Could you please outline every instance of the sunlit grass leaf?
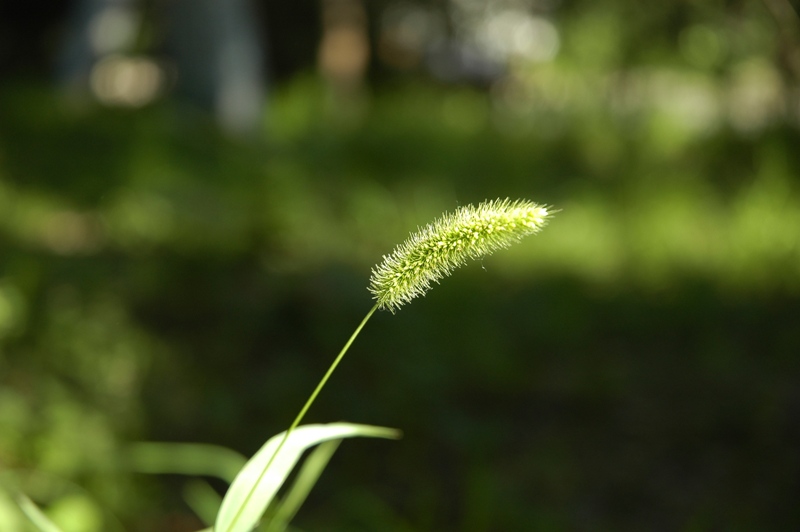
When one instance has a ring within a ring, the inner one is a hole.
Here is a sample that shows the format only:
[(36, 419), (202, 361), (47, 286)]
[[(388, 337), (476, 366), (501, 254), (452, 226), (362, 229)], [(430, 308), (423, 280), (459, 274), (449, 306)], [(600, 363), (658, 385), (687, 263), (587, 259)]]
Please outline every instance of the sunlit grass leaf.
[(40, 532), (62, 532), (60, 528), (52, 522), (36, 504), (32, 500), (22, 493), (18, 493), (16, 496), (16, 500), (19, 506), (22, 511)]
[[(360, 436), (368, 437), (397, 438), (400, 434), (398, 430), (382, 427), (344, 423), (332, 423), (301, 426), (292, 431), (276, 456), (272, 458), (285, 433), (272, 437), (248, 462), (235, 478), (224, 498), (214, 528), (215, 532), (248, 532), (255, 527), (266, 509), (304, 451), (313, 446), (329, 440)], [(268, 472), (264, 470), (272, 459)]]
[(269, 525), (266, 529), (267, 532), (283, 532), (296, 514), (332, 457), (342, 440), (338, 439), (325, 442), (312, 451), (303, 463), (291, 487), (277, 506), (276, 510), (269, 520)]

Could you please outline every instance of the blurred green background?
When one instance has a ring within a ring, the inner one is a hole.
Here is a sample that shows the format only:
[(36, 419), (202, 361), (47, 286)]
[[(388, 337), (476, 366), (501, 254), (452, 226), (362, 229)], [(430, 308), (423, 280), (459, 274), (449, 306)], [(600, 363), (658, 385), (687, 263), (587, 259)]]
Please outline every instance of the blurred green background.
[[(260, 112), (232, 125), (217, 105), (186, 96), (192, 88), (164, 45), (170, 20), (156, 1), (141, 3), (135, 34), (71, 84), (53, 74), (71, 25), (70, 2), (3, 8), (0, 76), (0, 480), (21, 487), (67, 530), (193, 531), (203, 526), (180, 495), (186, 477), (138, 473), (126, 462), (128, 444), (139, 441), (216, 443), (250, 456), (270, 436), (285, 429), (371, 303), (366, 287), (371, 267), (414, 229), (455, 206), (498, 197), (526, 198), (561, 209), (546, 230), (516, 247), (466, 267), (394, 316), (384, 311), (373, 318), (305, 421), (353, 421), (401, 428), (402, 441), (348, 440), (343, 444), (295, 522), (298, 530), (465, 531), (588, 530), (797, 530), (800, 526), (800, 84), (800, 23), (786, 0), (643, 3), (632, 1), (365, 2), (335, 1), (250, 5), (263, 49)], [(0, 496), (0, 529), (27, 530), (7, 492)]]

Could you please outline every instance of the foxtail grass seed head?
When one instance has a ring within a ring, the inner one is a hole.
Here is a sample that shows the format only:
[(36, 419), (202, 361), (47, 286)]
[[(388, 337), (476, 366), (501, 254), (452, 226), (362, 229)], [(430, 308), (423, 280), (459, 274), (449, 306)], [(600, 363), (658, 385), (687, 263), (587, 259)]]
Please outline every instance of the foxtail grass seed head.
[(477, 206), (467, 205), (445, 215), (413, 234), (390, 254), (383, 257), (382, 263), (373, 268), (369, 288), (379, 308), (393, 312), (416, 297), (424, 295), (431, 287), (432, 281), (436, 283), (469, 260), (481, 258), (499, 249), (506, 248), (528, 235), (535, 234), (545, 226), (552, 213), (547, 207), (525, 200), (498, 199), (481, 203)]

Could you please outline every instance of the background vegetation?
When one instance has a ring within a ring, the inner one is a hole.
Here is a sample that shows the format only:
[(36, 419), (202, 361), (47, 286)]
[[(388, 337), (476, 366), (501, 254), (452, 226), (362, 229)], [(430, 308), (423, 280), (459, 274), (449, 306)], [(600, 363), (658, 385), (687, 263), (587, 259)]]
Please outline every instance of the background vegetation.
[[(557, 32), (557, 50), (544, 57), (508, 55), (493, 80), (443, 79), (421, 64), (404, 70), (376, 53), (357, 91), (343, 93), (307, 60), (306, 45), (294, 57), (273, 40), (276, 70), (260, 135), (246, 139), (221, 132), (211, 117), (164, 95), (140, 108), (74, 103), (46, 79), (48, 53), (26, 48), (31, 63), (5, 60), (0, 101), (0, 476), (17, 479), (67, 530), (193, 530), (201, 526), (181, 497), (182, 476), (146, 476), (130, 469), (125, 449), (133, 441), (207, 442), (252, 454), (267, 437), (284, 430), (371, 302), (366, 287), (371, 267), (410, 231), (456, 205), (498, 197), (524, 197), (563, 209), (541, 235), (460, 272), (407, 309), (375, 316), (307, 418), (308, 423), (344, 420), (402, 428), (402, 441), (352, 440), (342, 446), (295, 523), (304, 530), (792, 530), (800, 526), (800, 189), (797, 18), (781, 1), (642, 4), (622, 0), (597, 2), (539, 3), (524, 8)], [(373, 52), (383, 14), (395, 4), (383, 3), (367, 10)], [(4, 494), (0, 499), (0, 529), (23, 529)], [(278, 43), (293, 21), (268, 8)], [(320, 29), (312, 24), (297, 38), (314, 43)]]

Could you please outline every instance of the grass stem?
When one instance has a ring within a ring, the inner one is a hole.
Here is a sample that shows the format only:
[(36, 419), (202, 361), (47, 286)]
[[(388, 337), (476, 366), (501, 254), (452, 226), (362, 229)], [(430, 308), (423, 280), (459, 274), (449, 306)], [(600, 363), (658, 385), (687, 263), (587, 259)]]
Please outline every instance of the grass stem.
[(239, 506), (239, 510), (232, 522), (233, 525), (237, 521), (243, 510), (247, 505), (258, 485), (266, 475), (270, 467), (292, 432), (298, 427), (307, 412), (341, 361), (348, 350), (365, 325), (378, 308), (377, 303), (366, 315), (351, 336), (330, 366), (284, 435), (270, 459), (260, 474), (253, 487)]

